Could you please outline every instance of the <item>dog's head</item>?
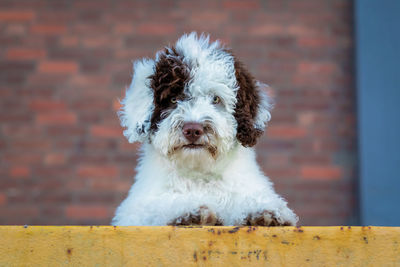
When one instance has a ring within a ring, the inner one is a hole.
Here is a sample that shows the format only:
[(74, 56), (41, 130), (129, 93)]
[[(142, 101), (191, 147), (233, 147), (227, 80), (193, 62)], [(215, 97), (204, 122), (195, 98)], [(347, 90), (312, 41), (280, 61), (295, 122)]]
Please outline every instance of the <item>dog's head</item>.
[(203, 158), (215, 159), (225, 154), (238, 145), (249, 147), (254, 146), (257, 140), (262, 134), (267, 122), (270, 118), (270, 106), (269, 98), (263, 90), (263, 85), (257, 82), (234, 56), (217, 41), (210, 43), (208, 37), (202, 35), (198, 37), (194, 32), (180, 38), (174, 46), (165, 48), (157, 53), (155, 60), (146, 59), (135, 62), (133, 80), (122, 102), (122, 107), (119, 113), (122, 126), (126, 127), (124, 134), (131, 143), (136, 141), (151, 143), (157, 151), (168, 157), (183, 158), (187, 160)]

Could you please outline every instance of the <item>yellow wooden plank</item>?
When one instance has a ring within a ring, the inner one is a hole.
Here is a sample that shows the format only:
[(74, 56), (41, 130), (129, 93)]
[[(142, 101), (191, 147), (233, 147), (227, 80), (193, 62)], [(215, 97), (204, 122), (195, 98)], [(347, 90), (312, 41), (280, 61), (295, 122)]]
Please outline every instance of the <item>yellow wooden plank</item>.
[(395, 227), (239, 227), (151, 227), (67, 226), (0, 226), (0, 266), (194, 266), (340, 266), (400, 266), (400, 227)]

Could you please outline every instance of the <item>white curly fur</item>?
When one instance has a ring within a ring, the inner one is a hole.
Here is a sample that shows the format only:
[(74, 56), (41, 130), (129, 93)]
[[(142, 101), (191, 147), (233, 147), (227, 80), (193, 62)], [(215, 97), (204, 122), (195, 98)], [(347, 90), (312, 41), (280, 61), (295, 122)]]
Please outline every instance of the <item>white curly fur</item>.
[[(159, 122), (157, 131), (150, 131), (150, 119), (154, 109), (153, 92), (150, 86), (149, 76), (153, 74), (160, 55), (158, 52), (155, 60), (142, 60), (134, 64), (135, 73), (131, 84), (122, 102), (123, 106), (119, 114), (122, 126), (126, 127), (124, 134), (130, 142), (138, 141), (143, 143), (134, 184), (130, 190), (128, 196), (118, 208), (112, 222), (113, 225), (165, 225), (177, 218), (189, 213), (195, 214), (200, 208), (206, 206), (226, 225), (241, 225), (248, 215), (266, 211), (272, 212), (280, 223), (288, 222), (295, 226), (298, 217), (287, 207), (286, 202), (276, 194), (270, 181), (261, 171), (256, 162), (254, 149), (242, 146), (236, 138), (237, 123), (234, 116), (238, 86), (235, 75), (234, 58), (217, 42), (210, 43), (208, 36), (192, 34), (182, 36), (177, 42), (175, 48), (178, 53), (184, 55), (183, 60), (190, 68), (190, 81), (183, 90), (189, 98), (178, 102), (176, 108), (166, 114), (164, 119)], [(216, 152), (211, 154), (209, 149), (192, 149), (183, 147), (187, 142), (182, 133), (182, 125), (187, 122), (196, 122), (207, 126), (210, 130), (202, 136), (199, 142), (209, 148), (213, 148)], [(268, 96), (260, 89), (260, 101), (254, 127), (263, 130), (270, 117), (270, 102)], [(220, 104), (213, 103), (214, 95), (222, 99)]]

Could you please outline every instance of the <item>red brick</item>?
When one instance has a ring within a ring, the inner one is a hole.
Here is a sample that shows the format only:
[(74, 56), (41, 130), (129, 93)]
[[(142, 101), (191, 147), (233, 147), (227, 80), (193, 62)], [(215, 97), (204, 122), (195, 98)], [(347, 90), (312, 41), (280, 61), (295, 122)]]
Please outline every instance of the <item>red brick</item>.
[(45, 151), (51, 148), (51, 143), (49, 139), (47, 138), (43, 138), (35, 136), (31, 138), (15, 139), (11, 141), (10, 142), (10, 146), (16, 151), (20, 151), (24, 152), (29, 151)]
[(77, 172), (78, 176), (85, 178), (107, 178), (112, 179), (118, 176), (118, 171), (117, 167), (113, 166), (106, 166), (102, 165), (98, 164), (100, 165), (85, 165), (78, 167), (78, 168)]
[(271, 125), (267, 130), (267, 136), (272, 138), (283, 139), (292, 139), (305, 137), (307, 135), (307, 131), (303, 128), (291, 125), (279, 125), (281, 126), (275, 125)]
[[(208, 11), (204, 12), (197, 12), (190, 17), (191, 23), (198, 24), (210, 23), (214, 24), (219, 25), (222, 23), (226, 22), (229, 17), (227, 13), (223, 13), (216, 11)], [(220, 37), (217, 38), (220, 39)]]
[(45, 24), (41, 25), (33, 25), (31, 28), (31, 29), (34, 34), (49, 35), (60, 35), (65, 33), (66, 31), (66, 27), (63, 25), (54, 25)]
[(136, 173), (134, 169), (132, 167), (132, 163), (130, 163), (121, 168), (120, 170), (121, 176), (120, 174), (121, 179), (125, 179), (124, 180), (129, 182), (132, 186), (134, 174)]
[(66, 190), (74, 192), (82, 191), (84, 192), (89, 191), (87, 186), (89, 182), (85, 179), (70, 179), (65, 183)]
[(58, 74), (73, 74), (77, 72), (78, 70), (78, 65), (76, 62), (70, 61), (43, 61), (41, 62), (40, 62), (38, 67), (38, 71), (44, 73), (48, 73), (53, 74), (51, 73)]
[[(102, 154), (106, 154), (110, 153), (116, 149), (116, 144), (115, 139), (111, 138), (106, 138), (108, 139), (102, 138), (98, 138), (92, 137), (85, 140), (80, 143), (81, 146), (84, 150), (98, 153)], [(104, 159), (103, 162), (101, 163), (104, 163)]]
[(45, 165), (60, 165), (65, 163), (66, 162), (66, 158), (64, 154), (58, 153), (50, 153), (45, 156), (44, 161)]
[(46, 55), (46, 51), (42, 49), (19, 48), (18, 48), (11, 48), (7, 50), (6, 54), (6, 58), (10, 60), (31, 60), (44, 58)]
[[(37, 96), (41, 96), (41, 93), (46, 96), (49, 97), (53, 95), (54, 91), (54, 84), (58, 84), (59, 85), (63, 84), (67, 81), (68, 77), (69, 76), (62, 73), (46, 72), (48, 73), (35, 73), (28, 76), (28, 81), (26, 81), (30, 84), (31, 88), (35, 89), (35, 95)], [(50, 91), (49, 87), (53, 87)]]
[(299, 0), (295, 1), (291, 1), (287, 3), (289, 9), (294, 10), (298, 12), (309, 12), (313, 10), (317, 10), (320, 12), (321, 12), (325, 11), (328, 7), (328, 1), (316, 1), (302, 0)]
[(112, 179), (108, 178), (99, 179), (95, 179), (91, 180), (91, 184), (90, 188), (93, 190), (104, 192), (111, 191), (116, 192), (120, 192), (125, 193), (129, 191), (129, 189), (132, 185), (132, 181), (119, 181), (115, 179), (116, 178)]
[(60, 38), (60, 42), (62, 46), (69, 47), (74, 47), (78, 46), (79, 42), (79, 38), (76, 36), (63, 36)]
[(223, 3), (223, 7), (229, 9), (234, 9), (240, 11), (247, 10), (251, 10), (260, 8), (260, 2), (258, 1), (250, 0), (242, 1), (234, 0), (230, 0), (228, 1), (224, 1)]
[(152, 23), (146, 23), (142, 24), (137, 27), (137, 33), (145, 35), (170, 35), (175, 33), (176, 31), (176, 26), (172, 24), (164, 23), (154, 23), (150, 22)]
[(135, 28), (131, 25), (129, 24), (119, 23), (114, 26), (114, 30), (113, 30), (115, 34), (120, 35), (127, 34), (129, 35), (133, 33), (134, 29)]
[(111, 79), (110, 75), (105, 74), (99, 75), (93, 75), (85, 74), (87, 75), (80, 74), (72, 76), (70, 81), (72, 86), (76, 86), (85, 87), (96, 86), (97, 90), (92, 92), (94, 95), (98, 94), (98, 89), (101, 87), (107, 87), (110, 83)]
[(107, 208), (103, 205), (70, 205), (66, 207), (65, 213), (68, 218), (73, 219), (97, 219), (106, 218), (110, 216), (111, 215)]
[[(113, 105), (113, 110), (115, 111), (119, 111), (121, 109), (122, 105), (119, 99), (114, 99), (113, 102), (112, 107)], [(122, 97), (121, 98), (122, 100)]]
[(299, 124), (306, 127), (310, 126), (314, 123), (315, 119), (315, 115), (314, 112), (302, 112), (297, 114)]
[(103, 126), (97, 125), (99, 126), (92, 126), (90, 131), (91, 135), (96, 136), (94, 137), (113, 138), (118, 138), (122, 136), (122, 128), (120, 127)]
[(87, 113), (82, 112), (80, 115), (80, 122), (85, 124), (90, 125), (98, 123), (101, 119), (101, 118), (100, 114), (91, 112), (85, 112)]
[(313, 75), (317, 74), (318, 75), (330, 75), (334, 73), (336, 69), (336, 65), (330, 62), (312, 62), (308, 61), (308, 62), (303, 61), (298, 64), (297, 70), (300, 76), (301, 75)]
[(36, 195), (34, 199), (35, 203), (40, 203), (40, 206), (44, 206), (46, 204), (50, 204), (59, 203), (64, 204), (62, 203), (67, 203), (72, 201), (72, 194), (68, 192), (49, 191), (45, 191), (40, 194)]
[(76, 123), (77, 121), (76, 114), (66, 111), (57, 111), (55, 112), (41, 113), (36, 116), (36, 120), (39, 124), (54, 125), (72, 125)]
[[(313, 28), (309, 26), (304, 25), (292, 24), (294, 25), (289, 25), (287, 28), (287, 33), (288, 33), (295, 36), (305, 37), (310, 36), (314, 36), (314, 37), (314, 38), (310, 38), (313, 39), (315, 38), (315, 35), (319, 35), (319, 31), (315, 28)], [(302, 39), (302, 41), (306, 40), (308, 39)], [(309, 37), (308, 40), (310, 40)]]
[(264, 146), (261, 146), (268, 151), (268, 150), (271, 151), (288, 152), (293, 151), (294, 147), (295, 147), (294, 143), (295, 143), (293, 139), (285, 139), (269, 138), (267, 133), (268, 141)]
[(26, 25), (22, 24), (10, 24), (9, 26), (8, 24), (4, 31), (4, 35), (7, 36), (26, 36), (27, 29)]
[(2, 207), (1, 206), (0, 212), (2, 219), (7, 218), (8, 225), (9, 224), (20, 224), (18, 225), (30, 224), (30, 223), (35, 217), (39, 215), (39, 208), (38, 206), (34, 206), (31, 204), (22, 203), (24, 204), (12, 205), (6, 205)]
[(29, 104), (30, 109), (34, 111), (52, 111), (65, 110), (66, 107), (64, 102), (60, 101), (61, 100), (41, 99), (33, 99)]
[(267, 156), (267, 161), (270, 166), (285, 166), (286, 169), (289, 163), (289, 154), (275, 153)]
[(133, 153), (119, 153), (119, 151), (118, 151), (113, 155), (115, 156), (111, 157), (113, 162), (118, 162), (122, 164), (124, 164), (131, 165), (132, 163), (136, 163), (137, 159), (137, 155)]
[[(65, 138), (72, 137), (76, 137), (83, 136), (85, 132), (85, 128), (81, 126), (63, 125), (52, 125), (46, 127), (46, 133), (51, 139), (55, 139), (59, 137), (63, 139), (65, 142)], [(73, 145), (69, 146), (70, 145), (64, 146), (67, 144), (62, 144), (63, 149), (64, 148), (68, 148), (73, 147)], [(55, 147), (57, 148), (58, 143), (54, 143)]]
[(34, 70), (34, 63), (32, 62), (27, 62), (7, 61), (3, 61), (1, 62), (0, 63), (0, 69), (3, 73), (5, 72), (9, 74), (13, 74), (17, 72), (26, 71), (30, 71)]
[(100, 204), (105, 205), (109, 205), (109, 204), (114, 202), (115, 196), (115, 192), (97, 192), (91, 191), (93, 192), (86, 192), (82, 194), (80, 193), (76, 194), (76, 199), (80, 202), (87, 204), (95, 204), (99, 205)]
[(312, 153), (304, 153), (300, 155), (293, 155), (292, 159), (293, 163), (302, 165), (303, 164), (320, 164), (324, 165), (328, 164), (332, 162), (332, 157), (330, 154), (320, 153), (316, 154)]
[(0, 21), (22, 22), (26, 21), (30, 21), (34, 19), (35, 18), (35, 14), (34, 12), (29, 10), (25, 11), (13, 10), (7, 10), (9, 11), (2, 10), (4, 11), (0, 11)]
[(120, 49), (117, 51), (116, 52), (116, 57), (117, 59), (132, 58), (137, 58), (148, 57), (153, 53), (147, 48), (143, 48), (141, 49)]
[(266, 174), (274, 181), (278, 179), (282, 179), (287, 178), (292, 179), (297, 177), (298, 175), (298, 170), (295, 168), (289, 168), (286, 166), (284, 167), (279, 168), (275, 167), (267, 168), (266, 170)]
[(82, 38), (82, 43), (84, 47), (92, 48), (101, 47), (110, 47), (121, 48), (122, 44), (122, 39), (118, 38), (116, 38), (113, 36), (97, 36), (93, 37), (88, 37)]
[(30, 168), (25, 166), (13, 166), (15, 167), (11, 167), (9, 171), (9, 175), (14, 178), (26, 178), (30, 176), (31, 172)]
[(40, 189), (41, 189), (46, 192), (47, 191), (54, 191), (60, 189), (64, 186), (64, 180), (66, 179), (70, 179), (72, 176), (68, 168), (62, 169), (58, 169), (57, 167), (53, 168), (47, 168), (40, 167), (37, 169), (35, 169), (34, 175), (41, 178), (37, 179), (40, 181)]
[(106, 25), (102, 24), (102, 25), (95, 23), (82, 23), (78, 24), (74, 24), (76, 25), (73, 27), (71, 27), (70, 31), (81, 35), (82, 36), (88, 35), (86, 34), (89, 33), (92, 35), (98, 35), (96, 36), (103, 35), (108, 35), (111, 31), (111, 27), (109, 27)]
[(249, 31), (250, 34), (253, 35), (263, 36), (274, 35), (283, 35), (285, 30), (283, 26), (279, 25), (270, 24), (266, 24), (264, 25), (259, 25), (252, 27)]
[(333, 38), (325, 37), (300, 37), (298, 40), (298, 44), (300, 47), (309, 48), (326, 48), (333, 47), (337, 45), (337, 41)]
[(91, 166), (95, 166), (104, 165), (105, 162), (107, 162), (107, 155), (99, 153), (87, 153), (89, 154), (82, 153), (78, 153), (80, 154), (75, 154), (71, 156), (70, 162), (74, 165), (83, 164)]
[(3, 154), (4, 163), (5, 162), (7, 162), (7, 164), (14, 164), (29, 165), (38, 164), (41, 162), (42, 158), (41, 154), (36, 152), (24, 152), (24, 153), (12, 151), (8, 151)]
[(0, 193), (0, 206), (6, 205), (7, 203), (7, 197), (5, 193)]
[(71, 109), (79, 113), (82, 112), (90, 112), (92, 115), (98, 113), (96, 114), (101, 113), (101, 114), (110, 109), (110, 100), (106, 99), (106, 97), (100, 98), (96, 97), (96, 99), (92, 99), (88, 97), (87, 99), (82, 98), (78, 100), (78, 102), (70, 104)]
[[(125, 193), (128, 192), (131, 187), (133, 182), (130, 180), (128, 181), (120, 181), (116, 182), (116, 184), (114, 186), (114, 190), (117, 192)], [(132, 176), (127, 176), (130, 177)]]
[(220, 1), (210, 0), (195, 1), (179, 0), (181, 1), (177, 1), (177, 6), (183, 10), (181, 11), (185, 11), (193, 9), (197, 10), (204, 9), (215, 9), (220, 8)]
[(0, 121), (2, 125), (5, 125), (9, 123), (11, 124), (12, 123), (16, 124), (17, 123), (27, 123), (31, 122), (32, 116), (31, 118), (31, 114), (7, 114), (5, 113), (1, 114), (0, 112)]
[(336, 166), (310, 165), (304, 165), (306, 166), (302, 166), (300, 171), (301, 173), (301, 177), (305, 179), (327, 180), (341, 179), (342, 175), (342, 168)]
[(130, 143), (124, 138), (122, 138), (120, 143), (119, 146), (119, 151), (126, 152), (134, 152), (136, 153), (138, 151), (140, 146), (139, 143), (135, 142), (136, 143)]

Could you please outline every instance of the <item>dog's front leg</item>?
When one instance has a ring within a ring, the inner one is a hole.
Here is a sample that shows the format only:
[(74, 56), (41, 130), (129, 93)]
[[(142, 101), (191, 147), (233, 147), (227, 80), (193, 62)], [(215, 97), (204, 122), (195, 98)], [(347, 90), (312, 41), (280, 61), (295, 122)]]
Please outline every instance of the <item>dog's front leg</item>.
[(183, 225), (203, 225), (214, 226), (223, 225), (221, 219), (219, 219), (215, 213), (210, 210), (205, 206), (201, 206), (196, 212), (192, 213), (187, 213), (175, 219), (168, 223), (168, 225), (174, 225), (172, 226)]

